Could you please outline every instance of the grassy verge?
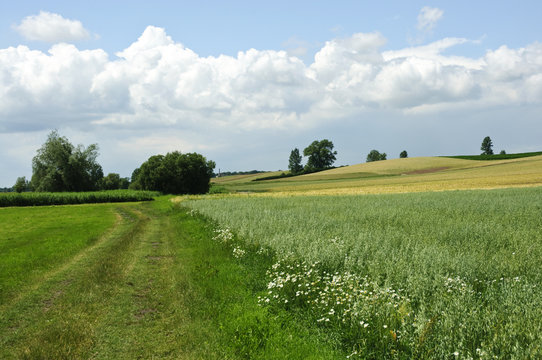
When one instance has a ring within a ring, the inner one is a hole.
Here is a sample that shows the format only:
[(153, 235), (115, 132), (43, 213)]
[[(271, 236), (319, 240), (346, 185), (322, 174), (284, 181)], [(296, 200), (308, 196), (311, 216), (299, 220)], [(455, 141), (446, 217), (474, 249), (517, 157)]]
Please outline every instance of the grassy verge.
[[(265, 271), (271, 262), (271, 256), (249, 251), (240, 259), (230, 247), (214, 240), (214, 226), (204, 219), (172, 205), (166, 197), (150, 203), (109, 205), (108, 226), (101, 226), (101, 235), (90, 244), (65, 253), (63, 260), (29, 278), (25, 286), (13, 288), (12, 295), (0, 305), (0, 358), (42, 359), (47, 358), (63, 359), (80, 358), (105, 359), (159, 358), (182, 359), (322, 359), (345, 358), (334, 349), (333, 341), (321, 335), (316, 327), (308, 327), (284, 310), (258, 306), (258, 296), (265, 292), (267, 283)], [(73, 239), (86, 230), (76, 227), (86, 216), (84, 210), (92, 205), (69, 207), (73, 217), (61, 226), (72, 229)], [(54, 241), (37, 243), (29, 236), (25, 241), (36, 249), (55, 245)], [(37, 226), (46, 233), (54, 215), (48, 221), (45, 217)], [(14, 227), (12, 234), (4, 238), (16, 241), (17, 232)], [(22, 275), (32, 273), (32, 267), (20, 269)], [(30, 211), (34, 208), (4, 210)]]
[(0, 207), (31, 206), (66, 205), (71, 204), (106, 203), (119, 202), (152, 201), (154, 197), (159, 195), (159, 193), (150, 191), (116, 190), (109, 191), (89, 192), (75, 192), (53, 193), (36, 193), (32, 192), (26, 193), (10, 193), (0, 194)]

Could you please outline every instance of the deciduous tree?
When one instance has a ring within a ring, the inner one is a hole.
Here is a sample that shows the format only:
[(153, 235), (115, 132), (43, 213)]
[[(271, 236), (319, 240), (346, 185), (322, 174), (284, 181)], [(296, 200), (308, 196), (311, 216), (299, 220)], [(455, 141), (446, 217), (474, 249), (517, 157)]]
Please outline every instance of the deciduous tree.
[(289, 164), (288, 168), (292, 174), (296, 174), (300, 173), (303, 169), (303, 167), (301, 163), (302, 159), (302, 157), (300, 154), (299, 149), (295, 148), (291, 151), (291, 153), (289, 159)]
[(488, 136), (486, 136), (483, 140), (483, 141), (481, 145), (482, 155), (492, 155), (494, 154), (492, 148), (493, 146), (491, 138)]
[(303, 152), (304, 156), (308, 156), (308, 160), (305, 166), (306, 171), (316, 171), (326, 169), (331, 167), (336, 159), (337, 152), (333, 150), (334, 146), (332, 142), (326, 139), (320, 141), (314, 140)]
[(210, 180), (216, 164), (212, 161), (208, 161), (202, 155), (195, 153), (189, 153), (183, 154), (179, 152), (173, 152), (165, 155), (158, 155), (152, 156), (145, 162), (141, 166), (132, 176), (132, 188), (136, 188), (159, 191), (163, 193), (174, 194), (199, 194), (208, 192), (210, 185)]
[(380, 153), (379, 151), (375, 150), (371, 150), (369, 154), (367, 155), (366, 162), (371, 162), (375, 161), (386, 160), (387, 156), (387, 154), (385, 153)]
[(50, 133), (46, 141), (38, 151), (32, 162), (33, 173), (31, 183), (35, 191), (48, 191), (52, 192), (67, 191), (87, 191), (96, 190), (103, 175), (102, 167), (97, 163), (98, 149), (98, 144), (89, 145), (86, 149), (82, 144), (75, 147), (70, 143), (66, 137), (61, 137), (56, 130)]
[(17, 192), (18, 193), (20, 193), (29, 189), (29, 183), (24, 176), (22, 177), (18, 177), (14, 186), (13, 185), (13, 190)]

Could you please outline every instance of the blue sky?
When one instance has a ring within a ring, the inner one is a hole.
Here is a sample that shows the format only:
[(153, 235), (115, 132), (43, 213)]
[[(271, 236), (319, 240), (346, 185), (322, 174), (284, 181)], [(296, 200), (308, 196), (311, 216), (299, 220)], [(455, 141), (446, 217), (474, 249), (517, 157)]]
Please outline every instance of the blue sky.
[(491, 135), (497, 151), (503, 148), (510, 152), (542, 150), (542, 48), (541, 1), (272, 1), (203, 1), (199, 2), (139, 1), (25, 1), (0, 5), (0, 150), (4, 155), (0, 163), (0, 186), (12, 186), (18, 176), (31, 177), (31, 160), (49, 132), (55, 128), (76, 144), (99, 143), (103, 170), (127, 176), (151, 155), (175, 150), (200, 152), (217, 163), (217, 168), (225, 170), (286, 169), (290, 149), (306, 147), (314, 139), (329, 138), (338, 150), (338, 165), (360, 163), (372, 148), (387, 152), (391, 159), (405, 148), (411, 156), (478, 153), (482, 137)]

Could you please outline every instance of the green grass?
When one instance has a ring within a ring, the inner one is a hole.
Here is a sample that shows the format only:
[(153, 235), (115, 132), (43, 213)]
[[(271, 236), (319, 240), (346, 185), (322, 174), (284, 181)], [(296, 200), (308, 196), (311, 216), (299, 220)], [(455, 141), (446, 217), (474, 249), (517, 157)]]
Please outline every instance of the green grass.
[(27, 193), (8, 193), (0, 194), (0, 207), (27, 206), (36, 206), (59, 205), (77, 204), (98, 203), (123, 202), (146, 201), (153, 200), (154, 197), (159, 195), (159, 193), (150, 191), (116, 190), (109, 191), (87, 192), (40, 193), (29, 192)]
[[(265, 272), (273, 259), (269, 255), (250, 252), (242, 259), (235, 258), (230, 248), (214, 241), (214, 225), (173, 205), (166, 196), (153, 202), (32, 208), (0, 208), (3, 224), (0, 233), (0, 264), (16, 263), (28, 253), (33, 253), (31, 261), (14, 269), (2, 268), (2, 284), (11, 290), (0, 304), (0, 358), (35, 359), (53, 358), (58, 359), (86, 358), (105, 359), (161, 358), (178, 359), (323, 359), (345, 358), (342, 352), (335, 350), (334, 340), (321, 334), (317, 328), (280, 309), (274, 310), (259, 306), (257, 298), (266, 288)], [(10, 283), (10, 277), (20, 280)]]
[(248, 245), (269, 247), (276, 252), (279, 262), (269, 276), (271, 294), (266, 295), (271, 307), (306, 312), (306, 316), (341, 340), (346, 350), (357, 354), (362, 358), (454, 358), (456, 354), (463, 358), (536, 358), (542, 356), (542, 276), (540, 269), (542, 246), (540, 235), (542, 225), (542, 187), (521, 189), (353, 196), (227, 197), (183, 202), (188, 206), (216, 220), (221, 226), (233, 229)]
[(27, 287), (35, 283), (46, 272), (60, 267), (76, 254), (95, 243), (107, 229), (111, 228), (115, 222), (114, 206), (109, 204), (99, 205), (52, 207), (14, 208), (0, 208), (1, 227), (0, 236), (0, 305), (11, 299)]

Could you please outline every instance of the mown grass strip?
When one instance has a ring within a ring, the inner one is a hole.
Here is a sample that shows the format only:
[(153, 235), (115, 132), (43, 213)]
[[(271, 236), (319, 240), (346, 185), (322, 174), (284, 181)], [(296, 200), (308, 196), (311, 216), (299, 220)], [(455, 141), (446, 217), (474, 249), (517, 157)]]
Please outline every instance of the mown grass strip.
[(111, 359), (155, 358), (170, 359), (324, 359), (344, 358), (325, 337), (321, 337), (316, 328), (307, 327), (283, 310), (271, 311), (258, 305), (257, 297), (266, 286), (265, 270), (273, 258), (260, 254), (249, 255), (242, 261), (232, 256), (231, 250), (213, 241), (214, 226), (201, 217), (188, 214), (186, 210), (175, 207), (164, 197), (155, 202), (135, 204), (117, 204), (115, 210), (122, 219), (114, 230), (94, 247), (88, 248), (76, 261), (49, 273), (51, 277), (39, 279), (31, 292), (4, 307), (0, 317), (0, 358), (41, 359), (45, 358), (66, 359), (78, 358)]
[(149, 191), (117, 190), (111, 190), (109, 191), (87, 192), (39, 193), (30, 192), (26, 193), (6, 193), (0, 194), (0, 207), (36, 206), (60, 205), (79, 204), (104, 203), (150, 201), (160, 193)]
[(99, 205), (19, 208), (0, 208), (1, 227), (0, 234), (0, 307), (15, 296), (20, 296), (26, 287), (36, 284), (49, 277), (51, 272), (56, 271), (77, 256), (93, 246), (103, 238), (104, 232), (113, 227), (116, 221), (114, 205), (108, 204), (97, 204)]

